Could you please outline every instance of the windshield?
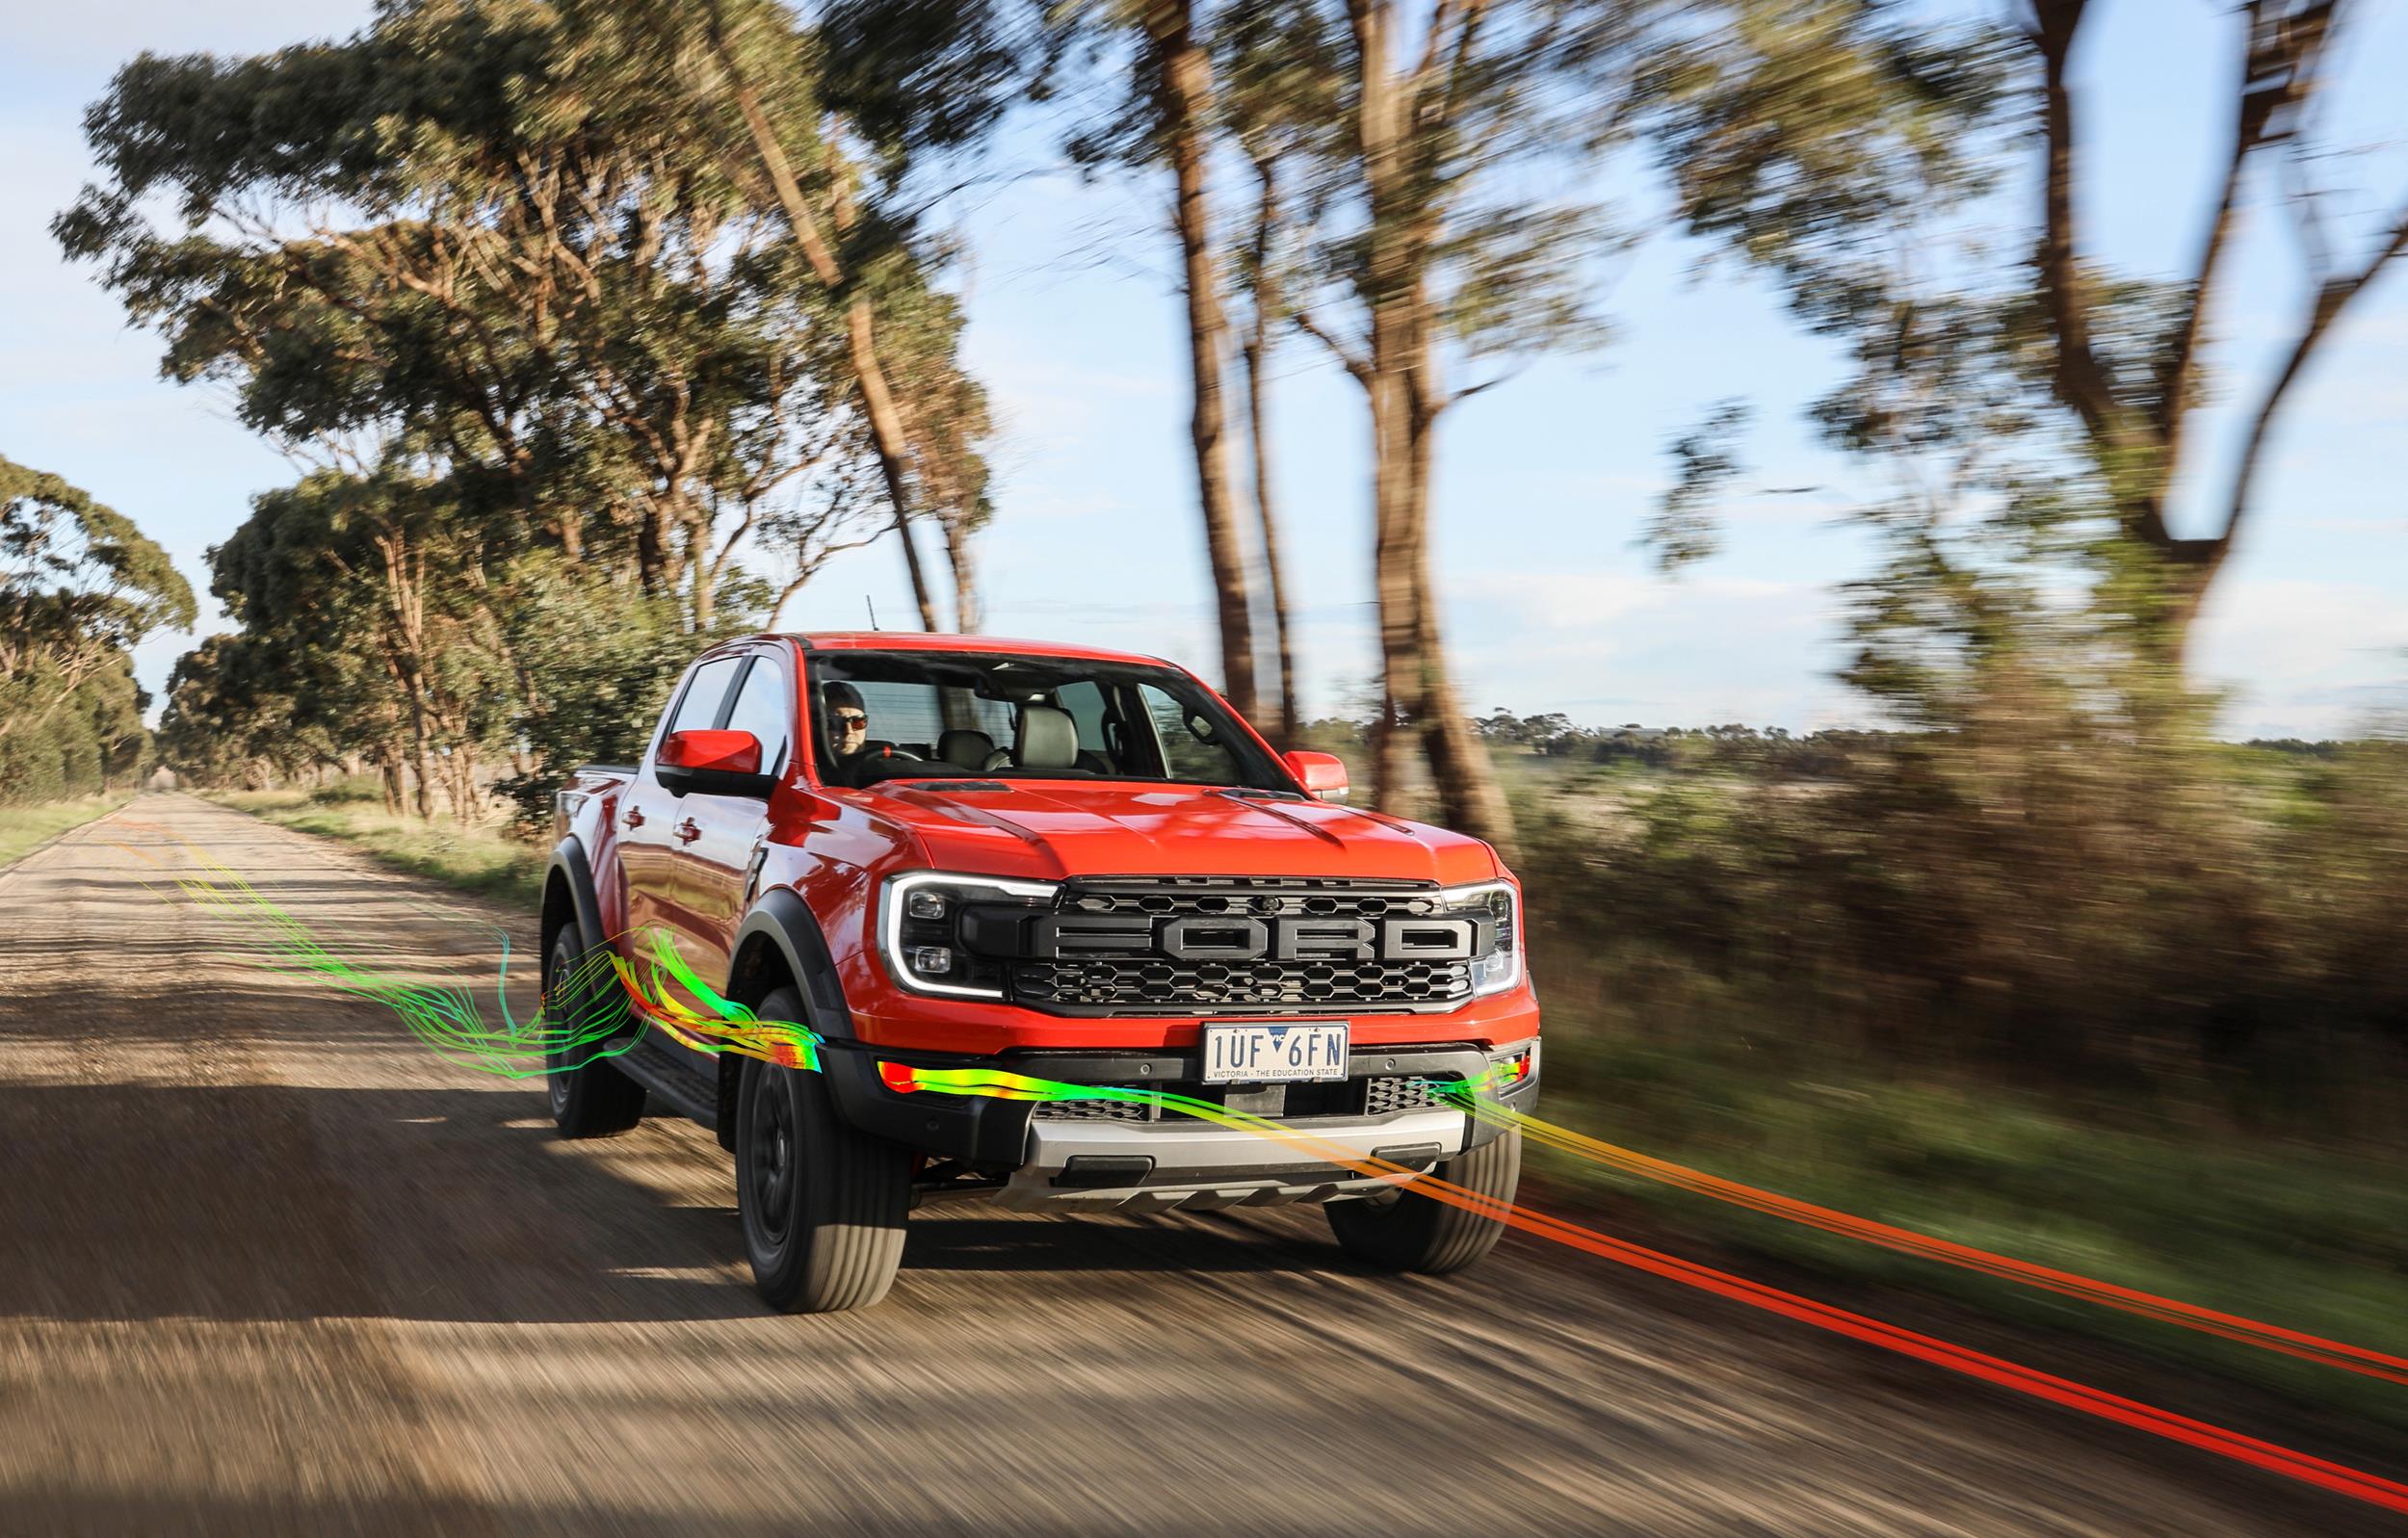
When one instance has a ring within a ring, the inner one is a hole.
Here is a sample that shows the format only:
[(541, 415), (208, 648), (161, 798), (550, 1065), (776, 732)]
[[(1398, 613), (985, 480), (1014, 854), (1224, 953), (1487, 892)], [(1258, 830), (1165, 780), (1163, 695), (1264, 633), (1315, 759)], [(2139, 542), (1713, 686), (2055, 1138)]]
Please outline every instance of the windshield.
[(814, 653), (808, 662), (816, 761), (824, 783), (856, 787), (902, 778), (1060, 779), (1139, 780), (1294, 793), (1293, 780), (1217, 700), (1177, 670), (1073, 658), (915, 651)]

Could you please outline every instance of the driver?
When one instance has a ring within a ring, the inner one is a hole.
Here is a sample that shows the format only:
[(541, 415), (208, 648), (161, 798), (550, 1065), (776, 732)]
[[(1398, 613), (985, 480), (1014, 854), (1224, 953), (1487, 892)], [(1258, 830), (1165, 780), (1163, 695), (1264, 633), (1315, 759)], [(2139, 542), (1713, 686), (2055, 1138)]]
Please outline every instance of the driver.
[(851, 762), (862, 754), (868, 743), (868, 718), (864, 702), (857, 689), (849, 683), (831, 681), (822, 689), (823, 704), (835, 755), (841, 761)]

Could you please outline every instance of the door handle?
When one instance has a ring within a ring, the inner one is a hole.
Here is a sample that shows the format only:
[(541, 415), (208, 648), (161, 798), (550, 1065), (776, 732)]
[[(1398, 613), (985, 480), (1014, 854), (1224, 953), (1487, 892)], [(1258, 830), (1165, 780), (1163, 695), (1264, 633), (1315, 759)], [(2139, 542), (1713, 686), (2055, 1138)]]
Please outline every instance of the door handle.
[(622, 820), (622, 826), (631, 829), (641, 827), (646, 821), (639, 808), (631, 805), (625, 811)]
[(690, 843), (698, 837), (701, 830), (690, 817), (677, 823), (673, 829), (674, 834), (681, 842)]

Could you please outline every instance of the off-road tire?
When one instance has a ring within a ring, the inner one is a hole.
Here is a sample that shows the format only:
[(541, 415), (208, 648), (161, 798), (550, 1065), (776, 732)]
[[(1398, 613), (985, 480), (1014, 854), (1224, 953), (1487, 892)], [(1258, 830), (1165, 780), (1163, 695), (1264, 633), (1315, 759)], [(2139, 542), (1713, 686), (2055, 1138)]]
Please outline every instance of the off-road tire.
[[(598, 1042), (548, 1056), (546, 1077), (549, 1106), (560, 1135), (570, 1140), (616, 1135), (634, 1128), (641, 1119), (647, 1094), (642, 1086), (621, 1073), (609, 1057), (595, 1057)], [(579, 926), (572, 921), (563, 925), (546, 955), (543, 973), (547, 1020), (578, 1021), (589, 1010), (610, 1006), (611, 1000), (595, 998), (593, 988), (579, 989), (580, 997), (567, 997), (558, 979), (572, 977), (589, 951)]]
[[(773, 1308), (792, 1313), (836, 1312), (870, 1307), (884, 1298), (900, 1266), (910, 1202), (910, 1155), (902, 1146), (857, 1132), (839, 1116), (822, 1074), (748, 1059), (744, 1063), (737, 1095), (736, 1155), (739, 1206), (747, 1255), (760, 1296)], [(788, 986), (773, 991), (755, 1007), (762, 1019), (806, 1019), (800, 995)]]
[[(1366, 1264), (1388, 1270), (1441, 1274), (1464, 1269), (1485, 1257), (1501, 1238), (1505, 1227), (1498, 1221), (1426, 1195), (1408, 1186), (1393, 1196), (1341, 1200), (1327, 1205), (1326, 1212), (1333, 1234), (1346, 1254)], [(1518, 1130), (1509, 1130), (1488, 1143), (1440, 1162), (1430, 1173), (1446, 1182), (1500, 1203), (1511, 1203), (1518, 1187), (1523, 1137)]]

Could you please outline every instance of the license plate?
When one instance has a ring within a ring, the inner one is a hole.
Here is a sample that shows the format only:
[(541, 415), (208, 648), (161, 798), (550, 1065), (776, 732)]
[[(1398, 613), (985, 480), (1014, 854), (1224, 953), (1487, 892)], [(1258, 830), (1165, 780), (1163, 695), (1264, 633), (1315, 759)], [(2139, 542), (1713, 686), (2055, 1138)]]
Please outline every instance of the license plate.
[(1207, 1082), (1262, 1082), (1345, 1079), (1348, 1065), (1348, 1025), (1344, 1021), (1312, 1021), (1273, 1025), (1256, 1023), (1203, 1026), (1204, 1058), (1203, 1080)]

